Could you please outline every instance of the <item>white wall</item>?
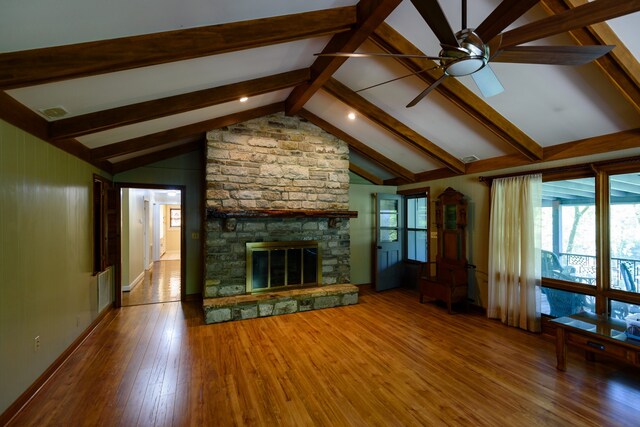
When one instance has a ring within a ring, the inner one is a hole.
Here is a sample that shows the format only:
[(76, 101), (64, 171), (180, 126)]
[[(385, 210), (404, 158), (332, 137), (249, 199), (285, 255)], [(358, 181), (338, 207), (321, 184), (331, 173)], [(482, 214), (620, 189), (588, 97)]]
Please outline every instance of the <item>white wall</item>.
[(144, 238), (144, 198), (148, 195), (146, 190), (126, 188), (122, 190), (122, 238), (121, 242), (122, 246), (122, 286), (123, 290), (131, 290), (139, 281), (143, 277), (145, 268), (144, 261), (144, 253), (145, 249)]
[(371, 185), (351, 184), (349, 192), (349, 210), (358, 211), (358, 217), (350, 220), (351, 275), (351, 282), (354, 284), (369, 284), (373, 283), (372, 272), (373, 247), (375, 239), (375, 206), (373, 196), (374, 193), (381, 193), (396, 194), (396, 186), (381, 186)]

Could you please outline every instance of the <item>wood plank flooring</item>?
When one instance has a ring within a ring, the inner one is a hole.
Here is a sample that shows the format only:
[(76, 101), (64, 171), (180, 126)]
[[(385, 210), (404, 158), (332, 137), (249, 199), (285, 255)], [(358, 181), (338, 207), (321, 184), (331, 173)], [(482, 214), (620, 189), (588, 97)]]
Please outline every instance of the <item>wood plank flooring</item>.
[(178, 302), (121, 308), (100, 325), (13, 421), (18, 426), (52, 425), (189, 426), (520, 426), (598, 426), (637, 425), (640, 418), (640, 371), (608, 362), (586, 362), (580, 353), (570, 353), (567, 373), (556, 371), (553, 340), (511, 328), (476, 314), (447, 315), (445, 309), (432, 304), (419, 304), (417, 294), (404, 289), (377, 293), (363, 290), (359, 305), (205, 326), (199, 304)]
[(126, 306), (165, 302), (180, 301), (181, 297), (181, 289), (180, 258), (176, 259), (172, 259), (153, 262), (153, 267), (149, 270), (144, 272), (144, 277), (142, 281), (130, 291), (126, 292), (122, 292), (122, 305)]

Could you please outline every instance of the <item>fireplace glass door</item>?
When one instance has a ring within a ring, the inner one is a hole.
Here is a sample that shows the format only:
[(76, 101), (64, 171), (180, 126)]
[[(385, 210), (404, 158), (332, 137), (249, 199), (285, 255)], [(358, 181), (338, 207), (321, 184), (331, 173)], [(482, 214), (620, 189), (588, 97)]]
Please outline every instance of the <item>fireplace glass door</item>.
[(247, 292), (257, 292), (305, 286), (315, 286), (321, 284), (321, 259), (317, 241), (300, 241), (298, 242), (258, 242), (246, 243), (247, 257), (247, 271), (246, 288)]

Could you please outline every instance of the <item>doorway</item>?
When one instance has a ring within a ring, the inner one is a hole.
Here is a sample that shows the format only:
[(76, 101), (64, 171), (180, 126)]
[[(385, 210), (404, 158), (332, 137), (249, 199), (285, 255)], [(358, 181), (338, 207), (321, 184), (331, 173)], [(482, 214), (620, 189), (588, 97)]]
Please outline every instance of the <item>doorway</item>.
[(130, 184), (118, 184), (120, 221), (119, 244), (120, 253), (116, 276), (116, 306), (126, 306), (169, 302), (183, 300), (185, 291), (185, 235), (184, 188), (178, 187), (149, 186)]

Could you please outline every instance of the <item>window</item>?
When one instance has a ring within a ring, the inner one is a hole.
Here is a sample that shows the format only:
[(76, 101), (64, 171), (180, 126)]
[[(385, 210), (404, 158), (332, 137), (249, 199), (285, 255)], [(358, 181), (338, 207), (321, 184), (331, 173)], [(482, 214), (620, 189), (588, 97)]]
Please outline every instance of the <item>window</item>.
[(596, 279), (595, 194), (595, 181), (593, 177), (543, 182), (542, 189), (542, 244), (541, 263), (542, 277), (595, 285)]
[(566, 171), (543, 173), (542, 242), (541, 263), (543, 289), (542, 312), (551, 316), (563, 316), (581, 311), (589, 311), (622, 319), (630, 315), (640, 316), (640, 167), (637, 162), (630, 161), (573, 167)]
[(406, 251), (406, 259), (415, 261), (424, 262), (428, 261), (428, 197), (424, 192), (423, 194), (406, 196)]
[(399, 216), (399, 200), (385, 200), (380, 200), (380, 212), (379, 216), (380, 226), (380, 241), (386, 243), (397, 242), (399, 238), (398, 230), (399, 226), (398, 216)]
[(175, 227), (181, 227), (181, 209), (177, 208), (170, 208), (170, 227), (174, 228)]
[(638, 293), (638, 280), (640, 272), (640, 193), (640, 176), (636, 173), (628, 174), (612, 175), (609, 179), (609, 216), (610, 256), (609, 265), (610, 269), (609, 278), (611, 288), (629, 292)]

